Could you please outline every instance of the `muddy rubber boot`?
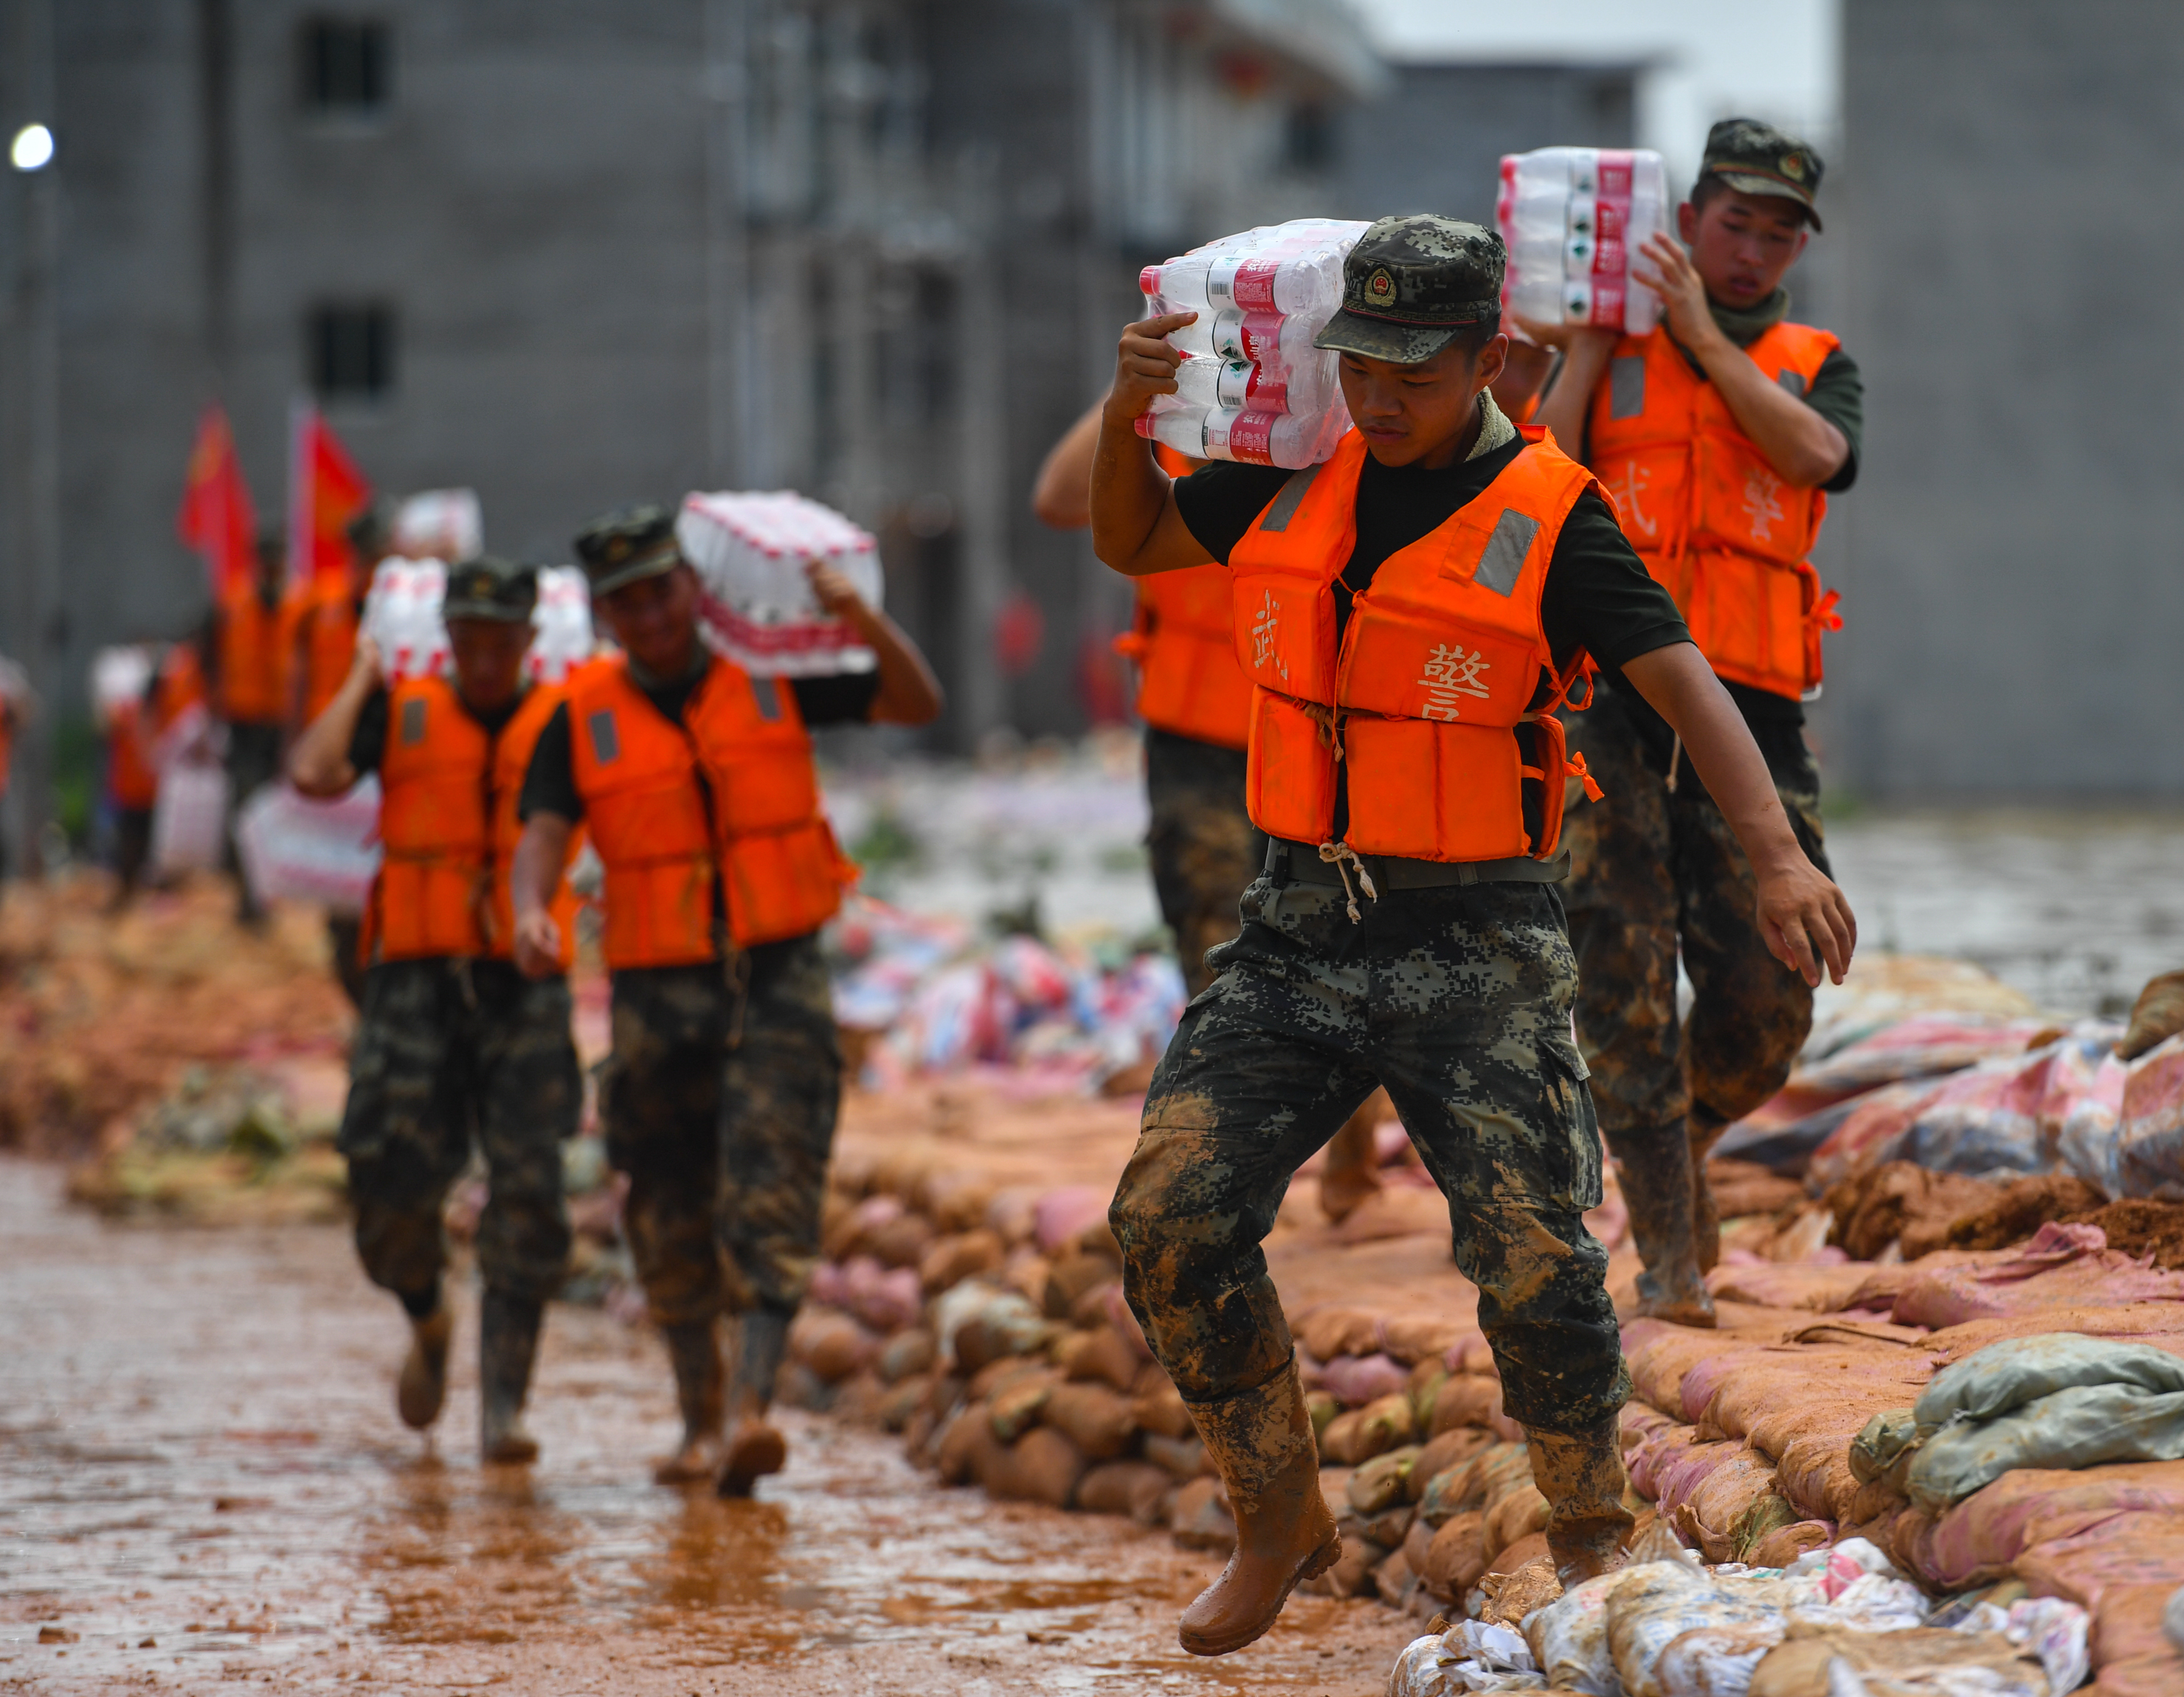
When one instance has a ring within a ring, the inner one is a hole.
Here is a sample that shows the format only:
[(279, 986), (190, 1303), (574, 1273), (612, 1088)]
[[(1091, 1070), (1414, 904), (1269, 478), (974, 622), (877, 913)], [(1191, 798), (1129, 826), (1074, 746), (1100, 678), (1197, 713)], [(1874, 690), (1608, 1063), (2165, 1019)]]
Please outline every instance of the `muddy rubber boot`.
[(790, 1316), (761, 1307), (742, 1316), (738, 1326), (735, 1370), (728, 1402), (729, 1431), (725, 1455), (716, 1481), (718, 1494), (725, 1498), (749, 1497), (758, 1478), (779, 1472), (786, 1463), (786, 1442), (783, 1434), (766, 1419), (785, 1347)]
[(480, 1308), (481, 1458), (488, 1464), (524, 1464), (536, 1460), (539, 1447), (523, 1426), (521, 1416), (532, 1375), (543, 1315), (543, 1303), (487, 1289)]
[(404, 1424), (421, 1431), (429, 1427), (438, 1416), (445, 1399), (447, 1360), (453, 1334), (454, 1316), (443, 1298), (426, 1318), (412, 1321), (411, 1347), (398, 1377), (397, 1408)]
[(1330, 1221), (1339, 1223), (1384, 1188), (1377, 1166), (1376, 1128), (1382, 1116), (1383, 1093), (1377, 1091), (1353, 1113), (1327, 1145), (1319, 1188), (1319, 1206)]
[(655, 1467), (655, 1480), (665, 1485), (710, 1481), (717, 1472), (723, 1455), (722, 1431), (724, 1415), (723, 1371), (713, 1321), (662, 1327), (675, 1377), (678, 1405), (684, 1423), (684, 1439), (677, 1452)]
[(1639, 1314), (1690, 1327), (1711, 1329), (1718, 1325), (1714, 1306), (1703, 1280), (1694, 1236), (1692, 1213), (1694, 1191), (1688, 1140), (1681, 1123), (1619, 1133), (1613, 1145), (1620, 1163), (1620, 1186), (1629, 1212), (1633, 1238), (1644, 1265), (1636, 1282)]
[(1535, 1483), (1550, 1505), (1546, 1538), (1559, 1577), (1565, 1589), (1624, 1565), (1635, 1520), (1624, 1501), (1626, 1476), (1621, 1455), (1619, 1419), (1613, 1416), (1590, 1427), (1568, 1434), (1526, 1428), (1526, 1437)]
[(1228, 1654), (1256, 1640), (1271, 1627), (1295, 1585), (1332, 1567), (1342, 1554), (1342, 1538), (1322, 1494), (1316, 1441), (1293, 1359), (1267, 1384), (1214, 1402), (1189, 1404), (1197, 1430), (1219, 1469), (1238, 1529), (1235, 1550), (1220, 1577), (1195, 1600), (1181, 1617), (1178, 1638), (1187, 1653), (1207, 1656)]

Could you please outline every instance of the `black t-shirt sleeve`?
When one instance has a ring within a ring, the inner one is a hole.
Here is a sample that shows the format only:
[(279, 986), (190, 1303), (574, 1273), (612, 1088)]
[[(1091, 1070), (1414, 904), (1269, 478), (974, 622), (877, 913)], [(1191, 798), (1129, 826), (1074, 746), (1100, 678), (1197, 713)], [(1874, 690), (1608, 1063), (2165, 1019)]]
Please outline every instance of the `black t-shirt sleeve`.
[(1178, 514), (1193, 537), (1217, 562), (1226, 564), (1231, 551), (1294, 473), (1287, 470), (1231, 462), (1215, 462), (1173, 484)]
[(1604, 670), (1617, 671), (1629, 661), (1655, 649), (1691, 639), (1669, 592), (1651, 576), (1620, 529), (1610, 509), (1596, 492), (1589, 490), (1580, 498), (1565, 520), (1547, 570), (1541, 602), (1542, 628), (1558, 664), (1581, 646)]
[(536, 812), (550, 812), (573, 823), (582, 819), (584, 809), (573, 777), (571, 737), (568, 704), (565, 702), (556, 706), (538, 736), (518, 799), (518, 819), (526, 821)]
[(359, 776), (378, 771), (383, 760), (389, 718), (389, 695), (383, 687), (374, 691), (364, 702), (352, 732), (347, 755), (348, 764)]
[(1856, 481), (1862, 450), (1863, 413), (1863, 379), (1857, 364), (1838, 348), (1826, 356), (1804, 398), (1808, 405), (1842, 432), (1850, 448), (1843, 466), (1821, 487), (1827, 493), (1840, 493), (1850, 489)]
[(790, 687), (806, 727), (816, 728), (848, 723), (869, 724), (880, 686), (878, 671), (790, 679)]

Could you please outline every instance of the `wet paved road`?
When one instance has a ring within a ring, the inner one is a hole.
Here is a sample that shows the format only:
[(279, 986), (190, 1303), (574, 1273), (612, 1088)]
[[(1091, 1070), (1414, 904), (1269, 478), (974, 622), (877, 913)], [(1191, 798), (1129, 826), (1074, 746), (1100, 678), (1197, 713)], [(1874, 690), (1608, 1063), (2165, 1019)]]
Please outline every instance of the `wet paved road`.
[(749, 1504), (654, 1488), (644, 1470), (673, 1427), (658, 1345), (592, 1310), (552, 1310), (535, 1407), (545, 1458), (530, 1471), (476, 1466), (473, 1376), (461, 1365), (437, 1455), (397, 1425), (387, 1379), (402, 1339), (398, 1310), (363, 1283), (341, 1232), (313, 1228), (214, 1233), (106, 1227), (59, 1205), (57, 1170), (0, 1160), (0, 1692), (198, 1691), (256, 1683), (284, 1691), (502, 1689), (526, 1694), (1218, 1692), (1379, 1693), (1395, 1651), (1416, 1627), (1375, 1605), (1300, 1599), (1269, 1640), (1222, 1663), (1197, 1662), (1174, 1648), (1173, 1617), (1213, 1566), (1123, 1524), (944, 1491), (907, 1466), (888, 1439), (800, 1418), (790, 1471)]

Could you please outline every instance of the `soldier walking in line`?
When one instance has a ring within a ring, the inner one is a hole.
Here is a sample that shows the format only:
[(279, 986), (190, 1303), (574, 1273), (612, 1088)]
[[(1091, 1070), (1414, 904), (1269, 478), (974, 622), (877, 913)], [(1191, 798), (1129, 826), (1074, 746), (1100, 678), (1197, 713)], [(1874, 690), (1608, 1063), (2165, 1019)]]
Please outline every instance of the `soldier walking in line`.
[(429, 1428), (443, 1403), (454, 1316), (443, 1292), (444, 1199), (476, 1143), (487, 1163), (489, 1197), (479, 1221), (481, 1446), (488, 1462), (529, 1462), (538, 1449), (521, 1422), (545, 1304), (562, 1286), (571, 1244), (560, 1148), (578, 1131), (582, 1097), (567, 981), (576, 899), (566, 882), (566, 848), (546, 881), (562, 926), (554, 947), (516, 971), (508, 878), (519, 834), (515, 804), (534, 745), (561, 700), (560, 690), (524, 679), (538, 587), (535, 570), (484, 557), (450, 569), (443, 606), (454, 676), (384, 682), (376, 643), (359, 637), (348, 677), (291, 753), (290, 778), (305, 795), (340, 795), (368, 771), (381, 775), (383, 863), (369, 897), (362, 946), (368, 964), (339, 1146), (348, 1159), (358, 1249), (369, 1277), (398, 1298), (412, 1324), (412, 1346), (398, 1377), (398, 1410), (411, 1427)]
[[(1657, 236), (1641, 255), (1658, 275), (1663, 321), (1646, 337), (1556, 325), (1537, 331), (1565, 345), (1565, 361), (1537, 416), (1608, 488), (1646, 570), (1669, 593), (1765, 759), (1777, 793), (1807, 857), (1825, 869), (1818, 770), (1804, 740), (1802, 700), (1819, 693), (1821, 633), (1840, 622), (1808, 559), (1828, 502), (1856, 480), (1863, 413), (1861, 376), (1832, 333), (1790, 320), (1782, 277), (1820, 223), (1814, 203), (1823, 165), (1811, 147), (1747, 119), (1715, 125), (1689, 203), (1678, 209), (1684, 247)], [(1576, 1026), (1642, 1258), (1640, 1311), (1697, 1327), (1714, 1324), (1703, 1277), (1719, 1256), (1719, 1223), (1705, 1177), (1705, 1155), (1725, 1127), (1780, 1091), (1811, 1028), (1811, 989), (1769, 956), (1755, 924), (1759, 885), (1733, 828), (1670, 725), (1626, 682), (1607, 678), (1592, 709), (1569, 721), (1569, 738), (1617, 802), (1573, 821), (1569, 917), (1580, 971)], [(1679, 1022), (1676, 993), (1679, 957), (1695, 991), (1689, 1017)]]
[(1299, 471), (1224, 465), (1172, 486), (1133, 427), (1156, 394), (1174, 391), (1176, 314), (1128, 326), (1102, 421), (1090, 494), (1095, 551), (1129, 576), (1226, 561), (1234, 575), (1239, 660), (1255, 685), (1248, 791), (1254, 821), (1272, 839), (1263, 875), (1244, 893), (1242, 934), (1214, 953), (1215, 982), (1188, 1008), (1147, 1095), (1140, 1138), (1111, 1208), (1131, 1306), (1219, 1467), (1239, 1527), (1235, 1555), (1180, 1623), (1186, 1650), (1220, 1655), (1265, 1633), (1295, 1583), (1339, 1557), (1286, 1321), (1260, 1249), (1293, 1172), (1381, 1084), (1450, 1204), (1455, 1260), (1474, 1283), (1508, 1413), (1525, 1427), (1551, 1549), (1566, 1584), (1615, 1566), (1630, 1529), (1616, 1416), (1630, 1389), (1600, 1247), (1581, 1218), (1602, 1197), (1598, 1129), (1568, 1020), (1577, 979), (1558, 891), (1566, 776), (1585, 780), (1554, 713), (1583, 682), (1585, 655), (1622, 675), (1675, 729), (1756, 868), (1758, 922), (1772, 950), (1808, 979), (1846, 970), (1854, 938), (1847, 904), (1803, 854), (1745, 724), (1623, 535), (1595, 480), (1535, 428), (1512, 426), (1485, 391), (1502, 368), (1501, 239), (1478, 226), (1418, 216), (1372, 225), (1345, 263), (1343, 306), (1318, 340), (1341, 353), (1341, 387), (1355, 426), (1328, 463)]
[[(677, 548), (671, 512), (645, 506), (608, 515), (576, 538), (595, 609), (621, 651), (578, 669), (539, 741), (521, 792), (524, 829), (513, 877), (519, 965), (549, 973), (567, 932), (549, 906), (554, 876), (580, 823), (604, 864), (604, 955), (612, 979), (612, 1054), (600, 1093), (610, 1162), (631, 1181), (623, 1221), (654, 1320), (666, 1337), (684, 1428), (681, 1446), (655, 1472), (663, 1483), (711, 1480), (723, 1494), (739, 1495), (785, 1463), (785, 1439), (766, 1418), (791, 1321), (816, 1260), (826, 1169), (838, 1110), (842, 1065), (818, 932), (854, 871), (841, 856), (820, 804), (809, 728), (839, 722), (928, 723), (939, 712), (939, 689), (914, 644), (830, 568), (810, 568), (820, 603), (852, 624), (877, 655), (876, 670), (805, 680), (757, 676), (710, 653), (697, 633), (698, 580)], [(733, 1377), (724, 1374), (716, 1324), (723, 1312), (739, 1317)]]

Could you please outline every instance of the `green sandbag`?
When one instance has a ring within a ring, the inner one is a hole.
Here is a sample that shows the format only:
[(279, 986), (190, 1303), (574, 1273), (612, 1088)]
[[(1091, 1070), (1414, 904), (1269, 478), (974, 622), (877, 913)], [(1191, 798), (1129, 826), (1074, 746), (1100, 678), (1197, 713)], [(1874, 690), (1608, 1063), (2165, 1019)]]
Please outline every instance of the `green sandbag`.
[(1919, 1429), (1930, 1432), (1960, 1419), (1988, 1420), (2068, 1388), (2122, 1384), (2159, 1394), (2184, 1392), (2184, 1359), (2149, 1345), (2117, 1342), (2072, 1333), (2059, 1333), (1998, 1341), (1936, 1374), (1914, 1407)]
[(1905, 1490), (1914, 1507), (1936, 1514), (2013, 1469), (2076, 1469), (2111, 1462), (2184, 1460), (2184, 1391), (2159, 1395), (2133, 1383), (2078, 1384), (2023, 1404), (1995, 1420), (1960, 1420), (1930, 1433), (1913, 1457), (1905, 1476)]

